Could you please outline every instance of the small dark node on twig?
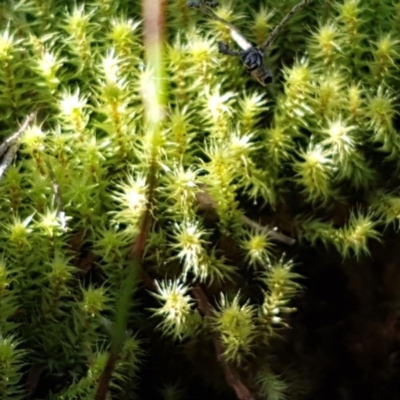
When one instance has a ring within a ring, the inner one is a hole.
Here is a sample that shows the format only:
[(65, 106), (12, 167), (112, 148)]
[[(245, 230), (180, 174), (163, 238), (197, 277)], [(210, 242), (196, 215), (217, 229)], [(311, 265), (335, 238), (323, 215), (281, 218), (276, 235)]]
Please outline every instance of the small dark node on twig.
[(190, 8), (197, 8), (206, 7), (215, 8), (219, 6), (219, 4), (217, 1), (191, 0), (187, 2), (187, 7)]
[[(196, 194), (197, 209), (200, 214), (205, 220), (209, 220), (214, 221), (218, 220), (217, 207), (216, 203), (211, 194), (207, 191), (205, 185), (201, 191)], [(272, 228), (267, 226), (263, 226), (252, 220), (243, 214), (241, 214), (240, 217), (241, 223), (256, 231), (265, 233), (273, 240), (287, 245), (292, 246), (296, 243), (295, 239), (289, 237), (280, 232), (277, 227)]]
[(218, 16), (211, 8), (215, 8), (218, 4), (217, 2), (200, 0), (191, 0), (187, 2), (187, 6), (191, 8), (197, 8), (212, 19), (221, 23), (230, 29), (231, 37), (242, 50), (240, 51), (235, 51), (229, 48), (227, 44), (223, 42), (218, 43), (219, 52), (226, 55), (239, 56), (246, 69), (254, 79), (264, 86), (272, 82), (273, 78), (272, 72), (265, 63), (265, 52), (268, 52), (276, 38), (283, 28), (292, 17), (313, 0), (303, 0), (293, 7), (290, 11), (273, 30), (264, 43), (259, 48), (253, 46), (239, 30), (238, 28), (226, 20)]

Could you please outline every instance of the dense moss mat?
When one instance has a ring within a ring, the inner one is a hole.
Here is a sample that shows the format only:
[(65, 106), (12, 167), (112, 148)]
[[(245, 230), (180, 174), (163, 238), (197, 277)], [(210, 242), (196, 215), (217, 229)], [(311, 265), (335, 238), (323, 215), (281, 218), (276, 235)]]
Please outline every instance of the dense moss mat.
[[(186, 0), (171, 0), (165, 4), (165, 36), (158, 39), (162, 47), (162, 93), (155, 93), (154, 73), (147, 62), (140, 2), (103, 0), (83, 2), (20, 0), (0, 3), (0, 399), (93, 399), (110, 353), (118, 306), (127, 281), (134, 292), (118, 360), (111, 376), (108, 399), (236, 399), (238, 391), (251, 393), (255, 399), (397, 399), (400, 393), (398, 380), (400, 267), (398, 254), (400, 205), (399, 182), (400, 148), (398, 111), (400, 2), (385, 0), (315, 0), (288, 22), (265, 59), (275, 78), (265, 89), (250, 78), (238, 59), (218, 53), (217, 41), (223, 40), (235, 47), (226, 26), (186, 7)], [(258, 47), (297, 1), (221, 1), (216, 13), (236, 26)], [(164, 101), (160, 125), (150, 130), (151, 111)], [(144, 256), (133, 261), (132, 250), (140, 241)], [(150, 225), (141, 224), (150, 204)], [(129, 269), (136, 269), (135, 279), (127, 279)], [(27, 121), (18, 138), (11, 136)]]

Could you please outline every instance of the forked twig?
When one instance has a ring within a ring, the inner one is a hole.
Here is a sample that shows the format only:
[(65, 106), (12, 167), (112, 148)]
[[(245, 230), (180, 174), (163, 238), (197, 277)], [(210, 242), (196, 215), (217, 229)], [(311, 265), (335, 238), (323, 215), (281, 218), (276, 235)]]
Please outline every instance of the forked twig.
[(29, 124), (34, 118), (36, 116), (36, 112), (33, 112), (26, 117), (25, 120), (19, 129), (14, 133), (7, 138), (0, 146), (0, 158), (8, 148), (17, 141), (18, 138), (24, 133), (27, 128)]
[(287, 245), (293, 246), (296, 242), (296, 240), (287, 236), (280, 232), (279, 231), (277, 227), (275, 227), (272, 229), (267, 226), (263, 226), (252, 220), (243, 214), (241, 217), (242, 222), (248, 226), (256, 231), (265, 233), (272, 239), (278, 242), (280, 242)]
[(309, 4), (312, 0), (303, 0), (298, 3), (298, 4), (294, 6), (291, 10), (281, 21), (273, 30), (269, 36), (265, 41), (261, 47), (266, 51), (268, 51), (271, 46), (280, 32), (286, 24), (294, 15), (302, 10), (305, 6)]
[(11, 163), (15, 156), (18, 150), (18, 145), (14, 143), (15, 144), (10, 145), (0, 165), (0, 179), (2, 178), (5, 172), (11, 164)]
[(246, 69), (254, 79), (264, 86), (272, 82), (273, 76), (271, 70), (266, 66), (264, 61), (265, 57), (265, 51), (269, 50), (272, 44), (282, 29), (290, 19), (313, 0), (302, 0), (295, 6), (291, 10), (274, 29), (260, 48), (254, 47), (234, 25), (214, 13), (211, 8), (215, 8), (219, 5), (216, 1), (192, 0), (186, 4), (191, 8), (196, 8), (214, 20), (222, 23), (229, 28), (232, 38), (241, 49), (240, 51), (234, 51), (224, 42), (218, 42), (219, 52), (226, 55), (239, 57)]
[[(217, 334), (213, 334), (213, 342), (214, 346), (217, 356), (217, 358), (221, 365), (227, 382), (234, 390), (238, 399), (241, 400), (254, 400), (248, 388), (242, 381), (239, 374), (234, 366), (230, 364), (224, 359), (223, 354), (223, 347), (221, 343), (220, 339)], [(196, 284), (192, 290), (192, 296), (196, 299), (198, 306), (199, 311), (206, 317), (211, 317), (212, 315), (208, 300), (203, 290), (199, 284)]]
[(31, 121), (35, 118), (37, 112), (33, 112), (26, 117), (24, 122), (18, 130), (7, 138), (0, 146), (0, 157), (5, 153), (4, 157), (0, 165), (0, 180), (5, 172), (11, 164), (11, 163), (15, 156), (18, 150), (19, 146), (18, 140), (26, 130)]
[[(296, 243), (295, 239), (289, 237), (278, 231), (278, 228), (272, 228), (268, 226), (263, 226), (249, 218), (243, 214), (240, 214), (240, 221), (245, 225), (256, 231), (266, 233), (271, 239), (284, 244), (292, 246)], [(207, 186), (202, 186), (200, 191), (196, 194), (196, 198), (198, 210), (202, 212), (207, 216), (214, 216), (216, 213), (216, 209), (217, 205), (215, 201), (211, 195), (207, 190)]]

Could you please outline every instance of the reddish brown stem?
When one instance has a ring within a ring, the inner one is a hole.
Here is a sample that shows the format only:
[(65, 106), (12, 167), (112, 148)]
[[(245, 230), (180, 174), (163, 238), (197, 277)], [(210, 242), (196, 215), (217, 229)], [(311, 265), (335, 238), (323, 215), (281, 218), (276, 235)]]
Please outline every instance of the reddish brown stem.
[[(156, 169), (154, 165), (150, 169), (148, 177), (148, 199), (145, 211), (141, 221), (139, 234), (133, 246), (130, 254), (130, 258), (138, 267), (141, 271), (142, 278), (149, 280), (147, 273), (146, 274), (142, 267), (142, 262), (144, 251), (148, 236), (151, 220), (151, 212), (153, 205), (155, 185), (156, 185)], [(95, 399), (96, 400), (106, 400), (107, 392), (112, 375), (117, 363), (121, 349), (122, 343), (116, 343), (114, 342), (111, 348), (110, 354), (105, 368), (100, 377)]]
[[(249, 390), (242, 381), (235, 367), (230, 364), (224, 359), (223, 354), (223, 347), (221, 343), (217, 334), (213, 334), (213, 342), (217, 357), (223, 369), (226, 381), (234, 390), (238, 399), (241, 400), (254, 400)], [(201, 313), (206, 317), (211, 317), (212, 315), (208, 300), (203, 290), (199, 284), (196, 284), (192, 291), (193, 296), (197, 301), (198, 307)]]

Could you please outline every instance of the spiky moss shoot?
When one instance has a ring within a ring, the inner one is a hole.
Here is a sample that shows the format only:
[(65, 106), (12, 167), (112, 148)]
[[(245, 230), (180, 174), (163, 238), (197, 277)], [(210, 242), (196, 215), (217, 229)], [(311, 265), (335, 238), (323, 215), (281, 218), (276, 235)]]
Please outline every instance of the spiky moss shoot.
[(228, 361), (240, 365), (251, 353), (254, 339), (257, 332), (256, 327), (253, 320), (255, 315), (255, 309), (247, 302), (240, 306), (240, 293), (238, 293), (231, 302), (225, 295), (221, 294), (217, 307), (214, 311), (214, 315), (212, 323), (214, 327), (220, 334), (224, 350), (223, 356)]
[(249, 267), (257, 269), (266, 265), (271, 257), (271, 251), (273, 247), (271, 240), (267, 234), (262, 232), (253, 232), (247, 232), (244, 238), (241, 242), (241, 247), (244, 251), (246, 261)]
[(188, 85), (187, 67), (189, 67), (189, 62), (186, 56), (188, 52), (188, 46), (185, 42), (184, 44), (181, 35), (178, 35), (174, 43), (167, 46), (167, 55), (168, 69), (172, 72), (169, 80), (170, 86), (175, 86), (174, 93), (175, 101), (179, 107), (183, 108), (192, 94), (193, 94), (196, 89), (195, 84)]
[(398, 231), (400, 227), (399, 223), (400, 221), (400, 196), (396, 193), (386, 193), (380, 190), (373, 198), (371, 202), (371, 207), (380, 219), (383, 219), (386, 226), (392, 225)]
[(162, 307), (154, 310), (154, 316), (161, 316), (162, 320), (158, 326), (161, 331), (166, 335), (170, 336), (174, 339), (182, 339), (194, 334), (201, 324), (201, 318), (197, 310), (194, 309), (194, 300), (186, 293), (191, 289), (181, 282), (176, 281), (164, 281), (160, 282), (156, 281), (157, 293), (151, 293), (162, 303)]
[(330, 65), (338, 59), (342, 51), (341, 50), (340, 35), (338, 27), (333, 22), (329, 22), (322, 25), (320, 25), (319, 29), (314, 32), (309, 42), (308, 49), (309, 47), (310, 56), (315, 58), (317, 60), (322, 60), (323, 64)]
[(72, 400), (78, 398), (85, 398), (89, 399), (94, 398), (95, 393), (98, 380), (107, 362), (108, 356), (106, 352), (100, 351), (98, 350), (93, 356), (90, 361), (89, 366), (86, 372), (86, 376), (72, 383), (66, 391), (58, 397), (61, 400)]
[(268, 109), (266, 105), (266, 99), (261, 95), (257, 93), (253, 93), (247, 94), (245, 93), (243, 97), (239, 101), (239, 121), (241, 129), (241, 133), (245, 135), (254, 133), (255, 130), (263, 115)]
[(328, 122), (328, 127), (323, 132), (325, 139), (320, 143), (331, 150), (333, 162), (336, 164), (337, 163), (345, 168), (348, 164), (351, 156), (354, 151), (355, 146), (354, 133), (356, 126), (349, 126), (344, 123), (340, 117), (338, 120)]
[(333, 171), (335, 167), (332, 161), (330, 152), (323, 148), (322, 144), (310, 144), (307, 150), (303, 150), (299, 154), (302, 159), (294, 163), (294, 170), (296, 171), (295, 182), (297, 183), (303, 188), (302, 191), (309, 202), (314, 203), (319, 202), (324, 204), (333, 197), (334, 192), (331, 184)]
[(319, 74), (319, 75), (314, 84), (314, 92), (317, 98), (314, 107), (315, 113), (318, 118), (323, 121), (324, 119), (336, 117), (342, 106), (342, 100), (346, 79), (345, 75), (337, 70), (329, 71)]
[(98, 315), (100, 315), (100, 312), (107, 308), (107, 302), (108, 300), (105, 289), (99, 288), (90, 287), (82, 290), (83, 297), (79, 304), (79, 306), (81, 309), (88, 317), (93, 318)]
[(26, 394), (19, 384), (22, 374), (21, 368), (24, 366), (23, 359), (26, 353), (20, 349), (20, 342), (13, 336), (4, 337), (0, 333), (0, 398), (7, 400), (22, 400)]
[(73, 291), (71, 290), (73, 278), (76, 278), (77, 273), (77, 269), (71, 265), (71, 259), (64, 258), (58, 250), (53, 259), (48, 261), (46, 264), (47, 270), (42, 280), (43, 290), (43, 304), (42, 306), (43, 318), (41, 322), (44, 325), (51, 320), (55, 321), (63, 315), (64, 302), (73, 301)]
[(160, 390), (161, 395), (163, 400), (182, 400), (186, 398), (185, 395), (185, 390), (178, 384), (180, 383), (176, 383), (174, 384), (165, 384)]
[(113, 196), (114, 201), (117, 203), (119, 210), (112, 213), (113, 223), (117, 226), (123, 225), (125, 226), (124, 230), (126, 235), (132, 237), (136, 236), (138, 227), (137, 225), (145, 210), (147, 201), (146, 196), (147, 185), (144, 177), (140, 175), (136, 176), (129, 174), (125, 180), (118, 184)]
[(198, 275), (201, 279), (205, 279), (207, 275), (207, 271), (204, 270), (201, 265), (201, 260), (205, 251), (204, 246), (207, 245), (207, 237), (210, 233), (203, 229), (198, 221), (186, 221), (181, 224), (175, 224), (174, 235), (176, 243), (173, 247), (179, 251), (177, 255), (182, 261), (184, 270), (187, 274), (192, 268), (197, 276)]
[(367, 95), (366, 114), (368, 120), (367, 124), (373, 130), (373, 140), (382, 144), (381, 150), (388, 153), (390, 158), (394, 158), (399, 155), (400, 147), (400, 141), (396, 130), (393, 125), (394, 117), (399, 114), (395, 107), (395, 103), (398, 97), (389, 89), (385, 89), (383, 86), (379, 86), (376, 95)]
[(237, 219), (237, 210), (238, 204), (235, 193), (235, 186), (233, 183), (235, 175), (234, 165), (230, 156), (230, 152), (222, 142), (214, 140), (206, 149), (205, 153), (210, 162), (204, 162), (203, 168), (208, 173), (203, 179), (204, 183), (209, 187), (208, 191), (215, 199), (215, 196), (220, 197), (218, 202), (216, 204), (216, 208), (221, 221), (222, 225), (226, 227), (232, 227), (235, 223)]
[(351, 211), (347, 222), (342, 228), (335, 228), (332, 222), (326, 222), (316, 219), (309, 218), (300, 222), (302, 232), (302, 236), (315, 245), (319, 240), (327, 247), (333, 245), (343, 258), (349, 258), (354, 257), (357, 259), (370, 254), (368, 243), (371, 240), (380, 240), (381, 233), (376, 228), (378, 224), (376, 217), (372, 211), (365, 211), (358, 209)]
[(214, 249), (209, 250), (210, 244), (208, 239), (210, 232), (204, 229), (198, 221), (189, 221), (184, 221), (180, 224), (174, 224), (173, 235), (176, 243), (171, 245), (174, 250), (178, 251), (177, 257), (181, 260), (183, 268), (182, 272), (184, 279), (190, 273), (201, 282), (206, 282), (211, 283), (215, 281), (220, 282), (224, 279), (230, 279), (234, 271), (233, 267), (227, 264), (224, 257), (218, 257)]
[(122, 369), (126, 368), (132, 370), (137, 370), (141, 361), (141, 357), (145, 354), (144, 353), (140, 346), (142, 343), (139, 339), (134, 336), (129, 336), (125, 341), (121, 353), (118, 369)]
[(349, 114), (352, 122), (356, 123), (360, 123), (363, 116), (365, 101), (362, 96), (363, 92), (362, 88), (360, 84), (352, 84), (347, 89), (347, 93), (346, 97), (348, 100), (347, 111)]
[(347, 37), (347, 41), (353, 49), (360, 39), (359, 29), (362, 22), (359, 16), (361, 12), (361, 10), (359, 6), (360, 0), (346, 0), (340, 4), (338, 2), (336, 6), (339, 12), (339, 20), (344, 26), (344, 31)]
[(360, 134), (356, 125), (350, 125), (339, 116), (338, 120), (328, 121), (327, 128), (322, 130), (323, 139), (320, 144), (327, 149), (331, 155), (332, 161), (337, 168), (334, 175), (334, 179), (341, 181), (346, 179), (357, 188), (364, 187), (368, 187), (373, 181), (375, 177), (375, 173), (371, 168), (365, 156), (358, 147), (361, 142)]
[(166, 124), (167, 136), (165, 151), (169, 154), (168, 165), (172, 168), (176, 168), (176, 164), (181, 163), (184, 165), (189, 165), (194, 162), (192, 152), (187, 151), (190, 146), (195, 143), (196, 139), (195, 126), (195, 122), (196, 114), (185, 105), (181, 108), (177, 107), (170, 110)]
[(30, 155), (34, 159), (38, 169), (42, 175), (45, 175), (44, 166), (44, 161), (46, 145), (45, 146), (47, 132), (44, 132), (41, 127), (37, 125), (33, 125), (27, 129), (24, 135), (21, 140), (24, 148), (23, 152)]
[(259, 316), (262, 324), (267, 328), (264, 333), (271, 334), (274, 327), (287, 326), (282, 315), (293, 312), (297, 309), (288, 306), (293, 297), (301, 290), (301, 286), (297, 281), (301, 276), (293, 271), (295, 263), (291, 260), (285, 260), (286, 255), (284, 253), (278, 261), (268, 263), (266, 270), (259, 279), (265, 288), (264, 291), (264, 301), (259, 312)]
[(311, 115), (313, 112), (307, 101), (313, 92), (312, 88), (313, 72), (309, 65), (309, 61), (305, 58), (296, 61), (292, 68), (284, 68), (284, 81), (285, 79), (284, 89), (285, 95), (278, 98), (277, 109), (281, 111), (280, 114), (281, 114), (279, 122), (291, 125), (294, 123), (297, 125), (303, 125), (303, 121), (305, 117)]
[[(226, 3), (221, 3), (215, 12), (219, 17), (235, 25), (244, 17), (237, 11), (233, 13), (233, 6), (231, 2), (224, 2)], [(217, 36), (218, 36), (219, 40), (232, 43), (231, 35), (230, 30), (226, 25), (218, 21), (210, 20), (207, 22), (210, 24), (214, 31), (218, 32)]]
[(62, 94), (59, 102), (60, 116), (63, 123), (63, 128), (68, 131), (71, 131), (78, 135), (80, 141), (84, 141), (86, 139), (85, 134), (85, 129), (88, 123), (89, 119), (88, 107), (87, 100), (86, 96), (80, 96), (80, 90), (77, 88), (74, 93), (67, 91)]
[(259, 386), (261, 394), (270, 400), (286, 400), (289, 398), (287, 392), (290, 387), (289, 383), (285, 381), (284, 377), (276, 374), (269, 368), (263, 368), (257, 375), (257, 382)]
[(212, 138), (220, 141), (227, 140), (229, 133), (229, 121), (233, 111), (234, 92), (227, 92), (223, 93), (220, 84), (218, 86), (207, 92), (205, 99), (206, 103), (204, 108), (205, 118), (209, 121)]
[(130, 69), (128, 64), (132, 62), (138, 63), (139, 59), (133, 49), (138, 47), (138, 41), (140, 22), (131, 19), (119, 17), (120, 18), (111, 18), (110, 25), (110, 31), (106, 34), (115, 49), (117, 56), (124, 60), (124, 65), (122, 69), (123, 72), (128, 72)]
[(4, 238), (8, 241), (10, 249), (21, 251), (22, 249), (26, 250), (31, 248), (30, 236), (33, 231), (33, 229), (30, 225), (33, 218), (33, 214), (21, 221), (20, 217), (13, 217), (10, 222), (2, 223), (4, 230), (1, 235), (3, 239)]
[(54, 94), (58, 87), (60, 82), (58, 75), (59, 71), (63, 64), (66, 60), (65, 58), (61, 58), (59, 54), (46, 50), (36, 61), (35, 69), (38, 75), (43, 78), (44, 82), (39, 81), (38, 85), (43, 86), (49, 89), (50, 93)]
[(94, 40), (94, 34), (100, 27), (91, 21), (93, 17), (94, 10), (85, 13), (85, 5), (78, 6), (76, 5), (70, 15), (67, 11), (64, 18), (65, 22), (63, 28), (68, 35), (65, 40), (70, 52), (79, 59), (79, 67), (86, 74), (90, 73), (89, 69), (91, 66), (91, 45)]
[(269, 163), (273, 169), (277, 172), (282, 166), (283, 162), (289, 159), (289, 153), (290, 155), (293, 148), (293, 139), (290, 134), (290, 128), (283, 126), (277, 125), (270, 128), (265, 131), (265, 140), (264, 138), (266, 158)]
[[(23, 48), (21, 39), (16, 39), (14, 35), (10, 31), (9, 27), (0, 33), (0, 62), (2, 63), (2, 67), (0, 70), (0, 99), (5, 111), (10, 108), (13, 109), (23, 106), (26, 101), (24, 98), (24, 91), (17, 88), (23, 81), (25, 73), (21, 67), (21, 61)], [(3, 113), (1, 119), (3, 120), (8, 115)]]
[(0, 335), (4, 337), (18, 327), (18, 324), (12, 321), (11, 316), (18, 311), (18, 293), (19, 291), (15, 284), (19, 277), (18, 268), (14, 267), (1, 256), (0, 257)]
[(368, 246), (368, 240), (379, 240), (381, 235), (375, 228), (377, 223), (372, 212), (365, 213), (359, 210), (351, 212), (349, 220), (347, 224), (339, 233), (339, 239), (341, 247), (340, 251), (344, 258), (353, 255), (358, 259), (363, 255), (369, 255), (370, 253)]
[(258, 11), (253, 12), (253, 17), (252, 21), (253, 21), (252, 37), (257, 46), (261, 46), (263, 44), (274, 27), (271, 21), (275, 13), (275, 9), (269, 10), (261, 4)]
[(190, 219), (195, 217), (193, 206), (196, 198), (196, 194), (200, 192), (198, 175), (199, 177), (200, 170), (195, 170), (189, 167), (188, 169), (184, 170), (182, 166), (174, 168), (167, 173), (165, 177), (165, 189), (160, 194), (169, 206), (165, 211), (172, 216), (183, 215), (185, 218)]
[(370, 65), (371, 72), (371, 76), (375, 78), (378, 84), (389, 82), (394, 76), (395, 70), (400, 57), (399, 52), (399, 45), (400, 41), (392, 38), (392, 34), (388, 33), (383, 35), (377, 40), (375, 44), (375, 48), (372, 52), (374, 60)]
[(217, 57), (215, 57), (216, 51), (216, 43), (214, 38), (206, 37), (201, 37), (203, 36), (193, 34), (193, 36), (189, 36), (188, 51), (190, 63), (188, 66), (189, 71), (193, 71), (194, 81), (194, 85), (199, 87), (210, 86), (214, 84), (216, 79), (214, 72), (216, 68), (218, 68), (219, 61)]

